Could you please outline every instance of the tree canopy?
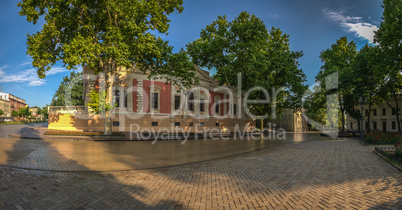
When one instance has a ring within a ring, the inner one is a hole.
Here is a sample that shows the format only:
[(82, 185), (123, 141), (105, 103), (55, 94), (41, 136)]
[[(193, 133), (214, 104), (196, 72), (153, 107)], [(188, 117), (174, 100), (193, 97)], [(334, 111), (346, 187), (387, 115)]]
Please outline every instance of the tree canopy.
[[(307, 87), (303, 84), (307, 78), (299, 67), (297, 59), (302, 56), (302, 52), (295, 52), (290, 50), (289, 41), (289, 36), (277, 28), (273, 28), (269, 31), (261, 19), (246, 12), (242, 12), (232, 21), (228, 21), (226, 16), (218, 16), (218, 19), (214, 21), (201, 31), (199, 39), (187, 44), (187, 49), (194, 63), (206, 68), (216, 68), (217, 72), (214, 76), (222, 85), (226, 85), (235, 89), (236, 85), (241, 85), (242, 89), (241, 95), (244, 96), (247, 90), (257, 86), (269, 91), (273, 88), (277, 89), (284, 87), (284, 90), (279, 92), (276, 99), (279, 103), (259, 104), (254, 104), (248, 107), (255, 114), (263, 115), (271, 112), (273, 105), (287, 107), (300, 103), (301, 95)], [(267, 99), (262, 91), (254, 91), (248, 96), (252, 99), (258, 99), (263, 100)], [(237, 75), (241, 73), (240, 84), (238, 83)]]
[[(375, 42), (378, 43), (380, 47), (381, 59), (378, 64), (380, 66), (382, 75), (378, 78), (382, 83), (380, 87), (380, 93), (382, 101), (388, 105), (391, 108), (396, 110), (396, 115), (398, 128), (398, 132), (402, 132), (402, 128), (400, 118), (401, 111), (399, 107), (399, 103), (396, 96), (402, 92), (402, 58), (401, 54), (402, 50), (402, 29), (402, 1), (398, 0), (383, 0), (383, 6), (384, 10), (381, 24), (379, 30), (375, 32)], [(392, 106), (389, 102), (390, 99), (396, 103)]]
[[(316, 80), (322, 87), (323, 94), (330, 95), (328, 94), (336, 93), (338, 96), (338, 104), (341, 115), (341, 128), (344, 132), (345, 124), (345, 119), (344, 114), (349, 103), (354, 102), (346, 100), (351, 93), (351, 90), (348, 86), (344, 85), (345, 81), (349, 79), (347, 75), (351, 69), (351, 64), (355, 62), (355, 58), (357, 53), (357, 49), (356, 44), (352, 41), (348, 42), (346, 35), (337, 40), (336, 43), (331, 45), (331, 47), (321, 52), (320, 57), (323, 64), (319, 72), (316, 77)], [(340, 85), (336, 88), (330, 89), (326, 88), (326, 79), (336, 72), (338, 73), (338, 81)], [(327, 103), (326, 106), (333, 106)]]
[[(23, 0), (17, 5), (22, 8), (19, 14), (27, 17), (27, 21), (36, 24), (39, 18), (43, 16), (45, 21), (42, 30), (32, 35), (28, 35), (28, 45), (27, 54), (33, 58), (33, 66), (37, 68), (38, 77), (43, 78), (51, 67), (61, 61), (67, 69), (74, 69), (78, 66), (83, 65), (87, 66), (97, 73), (103, 73), (106, 86), (106, 102), (112, 104), (112, 87), (120, 82), (115, 80), (123, 69), (131, 71), (151, 71), (151, 75), (159, 75), (168, 73), (181, 79), (185, 86), (194, 84), (195, 70), (194, 65), (189, 65), (189, 61), (185, 61), (185, 65), (179, 65), (184, 68), (173, 71), (165, 64), (169, 62), (182, 61), (173, 54), (168, 42), (155, 35), (156, 33), (167, 34), (170, 21), (167, 16), (175, 12), (179, 13), (183, 11), (182, 0), (153, 0), (145, 1), (135, 0), (131, 1), (119, 0), (98, 1), (94, 0), (81, 1), (59, 0), (36, 1), (28, 0)], [(110, 112), (105, 110), (105, 134), (111, 134), (111, 125)], [(168, 77), (169, 82), (171, 77)]]
[(67, 76), (63, 77), (63, 80), (56, 91), (53, 97), (52, 101), (50, 105), (53, 106), (83, 106), (84, 104), (83, 93), (83, 79), (82, 72), (78, 72), (72, 71), (69, 76)]

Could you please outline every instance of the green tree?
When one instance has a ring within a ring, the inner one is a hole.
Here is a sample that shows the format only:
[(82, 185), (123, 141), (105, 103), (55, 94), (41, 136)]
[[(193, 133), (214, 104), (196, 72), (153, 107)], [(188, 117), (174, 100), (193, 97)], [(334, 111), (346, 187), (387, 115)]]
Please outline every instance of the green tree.
[[(106, 102), (111, 105), (113, 96), (113, 86), (121, 82), (115, 80), (123, 70), (132, 71), (139, 70), (145, 73), (148, 69), (152, 75), (159, 75), (167, 72), (171, 75), (186, 79), (195, 77), (195, 67), (169, 72), (166, 64), (172, 55), (172, 47), (165, 41), (155, 35), (155, 31), (161, 34), (167, 34), (169, 23), (168, 15), (174, 12), (182, 13), (182, 0), (156, 0), (142, 1), (138, 0), (128, 1), (119, 0), (99, 1), (95, 0), (81, 1), (57, 0), (40, 1), (24, 0), (17, 5), (22, 8), (19, 14), (27, 17), (28, 21), (36, 24), (39, 17), (44, 16), (45, 23), (42, 30), (32, 35), (28, 35), (28, 48), (27, 52), (33, 59), (32, 65), (37, 68), (38, 76), (43, 78), (52, 65), (60, 61), (69, 69), (73, 69), (80, 65), (85, 65), (94, 70), (95, 74), (103, 73), (106, 86)], [(111, 134), (112, 123), (109, 110), (105, 110), (105, 134)], [(192, 85), (194, 81), (182, 80), (184, 84)]]
[(12, 110), (11, 116), (16, 117), (18, 116), (18, 112), (16, 110)]
[[(320, 85), (316, 85), (312, 87), (312, 90), (307, 90), (306, 95), (304, 99), (303, 108), (307, 117), (312, 120), (322, 125), (326, 124), (327, 113), (326, 106), (325, 108), (326, 101), (325, 94), (322, 93)], [(313, 129), (324, 129), (324, 127), (318, 125), (314, 125), (314, 123), (310, 123)]]
[[(326, 78), (336, 72), (338, 72), (338, 77), (339, 85), (337, 89), (328, 90), (323, 88), (323, 94), (327, 95), (336, 92), (338, 95), (338, 107), (340, 111), (341, 115), (341, 128), (343, 132), (345, 128), (345, 116), (346, 106), (350, 106), (346, 103), (351, 101), (345, 100), (345, 96), (351, 94), (351, 89), (346, 85), (345, 81), (348, 77), (346, 76), (348, 72), (351, 69), (350, 66), (354, 61), (357, 53), (357, 49), (356, 44), (352, 41), (348, 43), (347, 36), (339, 38), (336, 43), (332, 44), (331, 48), (328, 49), (321, 52), (320, 57), (323, 64), (317, 76), (316, 77), (316, 81), (320, 83), (322, 87), (326, 87), (325, 82)], [(326, 105), (329, 106), (329, 104)]]
[[(379, 79), (381, 76), (381, 70), (379, 67), (378, 63), (381, 62), (380, 50), (378, 46), (370, 46), (367, 44), (362, 48), (361, 48), (357, 54), (353, 63), (351, 63), (350, 70), (345, 73), (345, 77), (341, 85), (348, 87), (350, 91), (344, 95), (345, 106), (345, 110), (349, 115), (351, 117), (358, 120), (359, 128), (360, 129), (361, 112), (359, 108), (359, 102), (360, 96), (368, 108), (368, 115), (366, 121), (370, 122), (370, 114), (372, 110), (372, 106), (380, 103), (380, 96), (379, 87), (381, 83)], [(370, 130), (370, 127), (367, 129)]]
[(44, 116), (47, 120), (48, 116), (48, 106), (50, 105), (48, 105), (44, 106), (41, 110), (41, 114), (44, 114)]
[(4, 111), (0, 109), (0, 116), (4, 114)]
[[(301, 57), (303, 53), (291, 51), (289, 45), (289, 36), (278, 29), (272, 28), (269, 32), (261, 19), (246, 12), (242, 12), (233, 21), (229, 22), (225, 16), (220, 16), (204, 29), (200, 32), (200, 38), (188, 44), (187, 49), (194, 63), (207, 68), (216, 68), (217, 72), (214, 76), (221, 84), (233, 88), (239, 85), (237, 75), (241, 73), (240, 81), (242, 89), (241, 96), (244, 97), (247, 90), (257, 86), (261, 87), (267, 90), (285, 88), (276, 95), (276, 103), (262, 104), (250, 104), (248, 107), (253, 114), (263, 115), (267, 114), (271, 118), (270, 112), (274, 114), (279, 113), (285, 108), (301, 103), (301, 95), (307, 87), (303, 83), (305, 80), (305, 76), (301, 69), (299, 69), (297, 59)], [(250, 99), (255, 99), (266, 100), (265, 94), (261, 91), (253, 91), (249, 96)]]
[(24, 117), (32, 115), (31, 114), (30, 110), (29, 112), (29, 107), (24, 107), (26, 108), (20, 108), (18, 112), (18, 114), (20, 117)]
[(82, 106), (84, 105), (83, 94), (83, 79), (82, 72), (78, 72), (72, 71), (69, 76), (67, 76), (63, 77), (63, 80), (56, 91), (53, 97), (52, 101), (50, 105), (53, 106)]
[[(375, 34), (375, 42), (379, 43), (381, 51), (381, 60), (380, 65), (382, 76), (377, 79), (384, 82), (381, 85), (381, 94), (383, 102), (396, 111), (397, 123), (399, 132), (402, 132), (401, 124), (399, 119), (400, 119), (401, 110), (399, 108), (397, 97), (402, 90), (402, 77), (401, 73), (402, 65), (402, 59), (401, 55), (402, 49), (401, 43), (402, 37), (402, 1), (398, 0), (383, 0), (383, 6), (384, 10), (381, 24), (379, 30)], [(390, 99), (394, 100), (395, 104), (393, 107), (389, 102)]]

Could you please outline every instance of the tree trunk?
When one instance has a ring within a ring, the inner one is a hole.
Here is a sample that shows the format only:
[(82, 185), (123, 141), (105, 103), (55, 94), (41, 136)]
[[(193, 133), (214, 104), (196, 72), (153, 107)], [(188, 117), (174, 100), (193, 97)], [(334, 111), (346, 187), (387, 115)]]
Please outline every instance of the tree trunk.
[[(261, 134), (261, 139), (263, 139), (263, 135), (264, 129), (263, 131), (264, 125), (264, 123), (262, 118), (260, 119), (261, 123), (261, 131), (260, 136)], [(269, 132), (269, 131), (268, 130), (268, 132)]]
[(371, 128), (370, 130), (371, 125), (370, 124), (370, 120), (371, 108), (372, 104), (370, 103), (368, 107), (368, 114), (367, 118), (368, 126), (367, 132), (370, 132)]
[(341, 116), (342, 126), (341, 131), (344, 132), (345, 132), (345, 120), (344, 109), (341, 109)]
[(108, 107), (111, 109), (113, 108), (113, 103), (112, 105), (113, 99), (113, 91), (114, 75), (113, 75), (110, 73), (108, 73), (107, 76), (108, 77), (106, 81), (107, 81), (106, 88), (107, 89), (106, 93), (105, 116), (104, 131), (104, 135), (111, 135), (112, 133), (112, 127), (111, 110), (110, 111), (107, 107)]
[(358, 122), (358, 131), (361, 132), (361, 127), (360, 122), (361, 124), (360, 120), (356, 121)]

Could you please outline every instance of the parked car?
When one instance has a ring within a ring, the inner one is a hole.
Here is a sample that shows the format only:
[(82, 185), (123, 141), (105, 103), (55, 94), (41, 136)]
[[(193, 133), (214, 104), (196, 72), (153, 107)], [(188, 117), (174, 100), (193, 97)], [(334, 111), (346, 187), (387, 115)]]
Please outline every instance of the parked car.
[(12, 122), (12, 119), (4, 119), (4, 122)]

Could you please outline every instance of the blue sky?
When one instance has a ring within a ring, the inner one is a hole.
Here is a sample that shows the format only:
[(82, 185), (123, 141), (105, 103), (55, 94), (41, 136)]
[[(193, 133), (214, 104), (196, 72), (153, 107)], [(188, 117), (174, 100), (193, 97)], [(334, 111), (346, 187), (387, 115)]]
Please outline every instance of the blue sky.
[[(168, 36), (162, 38), (169, 41), (176, 52), (190, 42), (198, 38), (200, 31), (217, 18), (218, 15), (226, 15), (231, 22), (240, 12), (245, 11), (254, 14), (263, 20), (268, 29), (272, 27), (279, 28), (290, 36), (291, 49), (295, 51), (303, 51), (304, 55), (300, 60), (300, 66), (307, 76), (308, 84), (314, 84), (316, 75), (322, 64), (319, 58), (320, 52), (328, 48), (342, 36), (347, 36), (349, 40), (356, 42), (359, 49), (367, 43), (371, 43), (374, 35), (373, 31), (378, 29), (383, 11), (380, 0), (286, 0), (252, 0), (248, 1), (240, 0), (184, 0), (184, 11), (180, 14), (174, 14), (170, 16), (171, 22)], [(70, 73), (60, 65), (53, 68), (44, 80), (40, 79), (36, 76), (36, 71), (31, 64), (31, 58), (26, 55), (26, 33), (34, 33), (42, 28), (41, 21), (36, 25), (27, 22), (25, 17), (18, 16), (19, 9), (15, 0), (0, 0), (0, 87), (2, 92), (7, 92), (25, 99), (30, 106), (43, 106), (50, 103), (53, 96), (64, 76)]]

